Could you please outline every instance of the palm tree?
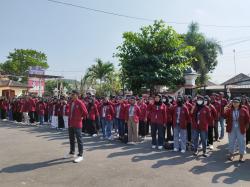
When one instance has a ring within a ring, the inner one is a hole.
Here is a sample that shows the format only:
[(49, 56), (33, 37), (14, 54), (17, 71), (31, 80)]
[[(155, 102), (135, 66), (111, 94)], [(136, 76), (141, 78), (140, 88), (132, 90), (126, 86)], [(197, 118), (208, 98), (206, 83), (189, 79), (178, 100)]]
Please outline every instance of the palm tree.
[(195, 49), (192, 55), (196, 58), (195, 59), (192, 63), (192, 65), (193, 69), (199, 73), (200, 75), (198, 79), (198, 83), (204, 86), (208, 78), (207, 75), (208, 73), (213, 71), (217, 65), (218, 63), (217, 58), (219, 54), (222, 54), (222, 49), (219, 43), (215, 40), (206, 38), (205, 35), (199, 32), (199, 27), (198, 23), (196, 23), (192, 22), (189, 26), (187, 34), (185, 36), (185, 41), (187, 45), (195, 47)]
[(114, 73), (114, 65), (112, 63), (108, 62), (104, 62), (99, 58), (98, 58), (95, 60), (96, 62), (97, 63), (93, 65), (89, 68), (88, 69), (83, 79), (83, 84), (87, 83), (87, 82), (92, 84), (96, 82), (97, 81), (100, 85), (104, 82), (108, 81), (110, 79), (110, 75), (113, 71)]

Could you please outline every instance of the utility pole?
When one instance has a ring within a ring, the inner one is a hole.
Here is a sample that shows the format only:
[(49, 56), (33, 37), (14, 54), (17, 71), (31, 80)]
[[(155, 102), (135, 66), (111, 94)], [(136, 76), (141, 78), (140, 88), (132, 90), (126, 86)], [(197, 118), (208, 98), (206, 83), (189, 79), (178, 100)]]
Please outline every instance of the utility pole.
[(236, 53), (235, 49), (233, 50), (234, 56), (234, 60), (235, 72), (235, 76), (236, 74), (236, 62), (235, 53)]

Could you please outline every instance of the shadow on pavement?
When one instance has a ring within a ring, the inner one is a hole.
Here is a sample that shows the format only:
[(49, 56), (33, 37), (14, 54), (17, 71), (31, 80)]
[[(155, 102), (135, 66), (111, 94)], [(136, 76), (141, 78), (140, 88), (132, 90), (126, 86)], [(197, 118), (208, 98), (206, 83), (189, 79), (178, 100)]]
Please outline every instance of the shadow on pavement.
[(27, 172), (42, 168), (49, 167), (53, 166), (67, 163), (71, 162), (72, 164), (72, 160), (68, 160), (61, 158), (57, 159), (42, 162), (34, 163), (29, 163), (19, 164), (11, 166), (4, 168), (0, 171), (0, 173), (12, 173)]

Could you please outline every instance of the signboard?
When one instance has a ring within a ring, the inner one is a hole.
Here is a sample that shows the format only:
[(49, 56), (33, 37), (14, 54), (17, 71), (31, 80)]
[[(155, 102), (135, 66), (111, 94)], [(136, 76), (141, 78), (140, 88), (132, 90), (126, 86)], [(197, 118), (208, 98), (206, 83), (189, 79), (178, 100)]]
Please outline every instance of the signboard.
[(29, 75), (44, 75), (45, 73), (45, 69), (42, 69), (44, 68), (37, 66), (33, 66), (35, 67), (29, 67)]
[(31, 77), (28, 80), (28, 85), (31, 87), (33, 87), (29, 89), (29, 92), (38, 94), (38, 96), (42, 96), (44, 93), (45, 84), (45, 80), (43, 79)]

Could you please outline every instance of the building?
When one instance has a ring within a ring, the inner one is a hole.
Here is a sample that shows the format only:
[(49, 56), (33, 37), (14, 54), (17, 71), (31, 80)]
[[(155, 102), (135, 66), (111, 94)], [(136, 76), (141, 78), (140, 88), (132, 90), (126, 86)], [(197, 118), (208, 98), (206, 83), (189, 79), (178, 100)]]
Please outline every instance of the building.
[(30, 87), (26, 84), (11, 80), (10, 79), (5, 77), (1, 77), (0, 80), (0, 96), (4, 96), (8, 98), (12, 98), (16, 96), (21, 96), (19, 95), (27, 94), (28, 90)]
[(223, 92), (227, 94), (228, 96), (232, 97), (241, 95), (245, 94), (244, 95), (250, 96), (250, 78), (249, 76), (242, 73), (239, 74), (233, 77), (219, 85), (213, 84), (215, 85), (206, 86), (206, 93), (209, 94), (213, 93), (214, 92)]

